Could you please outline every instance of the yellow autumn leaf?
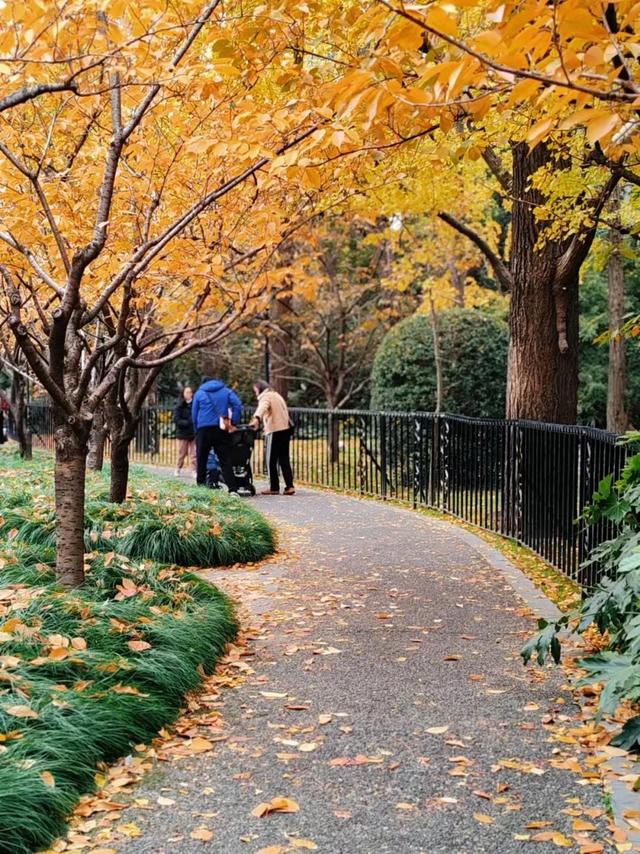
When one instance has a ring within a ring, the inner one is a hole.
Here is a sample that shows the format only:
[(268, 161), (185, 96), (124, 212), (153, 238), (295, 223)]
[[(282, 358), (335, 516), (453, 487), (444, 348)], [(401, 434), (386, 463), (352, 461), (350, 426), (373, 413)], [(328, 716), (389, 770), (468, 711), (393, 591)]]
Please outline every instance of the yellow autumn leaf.
[(274, 812), (279, 812), (294, 813), (299, 811), (299, 805), (294, 801), (290, 799), (282, 797), (277, 797), (268, 802), (263, 802), (259, 804), (252, 810), (251, 815), (259, 818), (264, 817)]
[(205, 826), (200, 826), (194, 830), (190, 833), (190, 837), (195, 840), (206, 842), (210, 841), (213, 837), (214, 833)]
[(207, 739), (202, 737), (196, 737), (188, 744), (188, 748), (190, 752), (195, 753), (199, 753), (206, 752), (213, 749), (213, 743)]
[(612, 132), (619, 126), (620, 122), (619, 118), (616, 113), (603, 115), (596, 119), (586, 123), (586, 131), (588, 140), (593, 144), (599, 141)]
[(143, 831), (141, 829), (137, 824), (133, 823), (124, 823), (126, 824), (117, 825), (117, 830), (124, 835), (130, 838), (137, 838), (143, 835)]
[(49, 771), (45, 771), (40, 774), (41, 778), (47, 787), (51, 788), (55, 788), (55, 779), (53, 775)]

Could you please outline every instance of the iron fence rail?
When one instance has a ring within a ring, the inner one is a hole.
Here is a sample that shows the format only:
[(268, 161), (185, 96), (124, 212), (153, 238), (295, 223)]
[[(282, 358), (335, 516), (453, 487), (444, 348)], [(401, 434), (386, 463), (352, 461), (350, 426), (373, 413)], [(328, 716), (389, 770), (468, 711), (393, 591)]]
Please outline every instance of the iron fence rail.
[[(381, 412), (352, 410), (325, 410), (298, 408), (290, 411), (296, 425), (291, 449), (294, 474), (299, 482), (435, 509), (525, 545), (586, 589), (598, 582), (599, 566), (581, 566), (593, 548), (616, 533), (614, 526), (606, 521), (588, 528), (578, 520), (602, 478), (611, 473), (617, 478), (629, 453), (614, 434), (592, 428), (519, 421), (481, 419), (426, 413)], [(134, 461), (174, 466), (178, 455), (171, 406), (154, 406), (143, 411), (132, 453)], [(31, 403), (28, 414), (36, 443), (53, 448), (53, 426), (49, 407)], [(256, 451), (261, 469), (261, 443), (257, 442)], [(252, 411), (246, 408), (244, 418), (249, 419)]]

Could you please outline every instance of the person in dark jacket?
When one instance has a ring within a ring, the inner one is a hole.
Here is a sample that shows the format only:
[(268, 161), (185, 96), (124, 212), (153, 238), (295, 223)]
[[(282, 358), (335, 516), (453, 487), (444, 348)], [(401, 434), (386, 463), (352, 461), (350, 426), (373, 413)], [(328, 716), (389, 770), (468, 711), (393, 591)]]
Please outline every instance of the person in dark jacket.
[(176, 429), (176, 437), (178, 441), (178, 456), (175, 474), (178, 477), (188, 455), (193, 474), (196, 474), (196, 451), (195, 432), (192, 417), (193, 390), (189, 387), (184, 387), (179, 400), (174, 408), (173, 418)]
[(229, 493), (237, 495), (237, 484), (231, 460), (231, 447), (230, 434), (241, 420), (242, 404), (237, 394), (218, 379), (205, 379), (195, 394), (192, 407), (192, 416), (196, 437), (197, 461), (197, 485), (206, 485), (208, 455), (212, 447), (216, 453)]

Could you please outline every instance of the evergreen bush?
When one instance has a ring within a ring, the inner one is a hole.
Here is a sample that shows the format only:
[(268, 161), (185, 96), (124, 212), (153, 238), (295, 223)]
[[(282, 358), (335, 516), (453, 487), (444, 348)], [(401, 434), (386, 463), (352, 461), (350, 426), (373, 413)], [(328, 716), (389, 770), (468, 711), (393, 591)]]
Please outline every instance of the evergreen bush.
[[(443, 412), (478, 417), (504, 417), (505, 404), (508, 327), (504, 321), (475, 309), (453, 309), (439, 313), (437, 319), (443, 370)], [(371, 408), (390, 411), (433, 411), (436, 404), (436, 374), (432, 328), (429, 315), (418, 313), (400, 322), (387, 333), (376, 354), (372, 374)]]

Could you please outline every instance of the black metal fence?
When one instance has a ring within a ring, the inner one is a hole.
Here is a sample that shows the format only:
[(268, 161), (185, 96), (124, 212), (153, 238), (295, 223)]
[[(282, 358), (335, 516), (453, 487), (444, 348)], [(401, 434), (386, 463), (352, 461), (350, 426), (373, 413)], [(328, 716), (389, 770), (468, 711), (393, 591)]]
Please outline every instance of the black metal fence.
[[(440, 510), (492, 532), (507, 536), (526, 546), (585, 588), (597, 582), (598, 567), (580, 568), (593, 547), (616, 533), (609, 522), (589, 527), (577, 521), (603, 476), (612, 473), (617, 477), (624, 464), (629, 449), (618, 444), (616, 435), (592, 428), (518, 421), (490, 420), (424, 413), (391, 413), (339, 410), (291, 409), (296, 426), (292, 447), (293, 472), (299, 482)], [(132, 456), (135, 461), (175, 466), (177, 447), (171, 407), (149, 407), (142, 415)], [(30, 417), (36, 440), (48, 447), (52, 444), (51, 423), (47, 407), (31, 406)], [(261, 443), (256, 443), (257, 469), (262, 468)]]

